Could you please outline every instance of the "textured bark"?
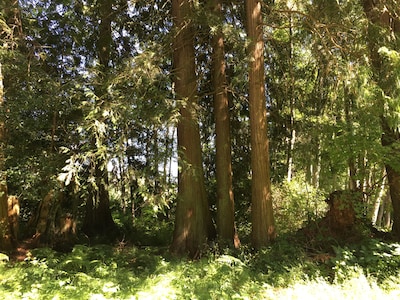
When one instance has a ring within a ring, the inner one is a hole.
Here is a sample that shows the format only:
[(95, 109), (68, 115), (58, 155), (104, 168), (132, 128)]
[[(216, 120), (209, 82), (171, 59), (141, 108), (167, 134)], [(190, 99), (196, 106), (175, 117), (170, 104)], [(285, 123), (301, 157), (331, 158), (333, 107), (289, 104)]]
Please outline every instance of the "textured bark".
[(339, 190), (331, 193), (326, 201), (329, 205), (329, 210), (327, 214), (328, 225), (331, 230), (344, 232), (352, 228), (355, 223), (356, 219), (356, 213), (354, 208), (357, 204), (362, 202), (362, 193), (352, 190)]
[[(221, 242), (227, 242), (228, 244), (238, 246), (239, 241), (235, 231), (234, 218), (234, 197), (232, 185), (232, 172), (231, 151), (229, 106), (225, 68), (226, 70), (225, 61), (224, 40), (221, 28), (213, 38), (213, 75), (214, 97), (215, 128), (216, 132), (216, 168), (217, 190), (217, 231), (218, 237)], [(220, 19), (222, 25), (222, 0), (213, 0), (213, 9), (216, 16)]]
[(272, 203), (270, 176), (269, 155), (267, 131), (267, 125), (264, 71), (264, 52), (263, 32), (261, 8), (261, 1), (249, 0), (246, 3), (246, 13), (248, 37), (250, 40), (249, 53), (250, 57), (249, 80), (249, 98), (251, 141), (252, 192), (252, 243), (255, 248), (259, 248), (268, 245), (275, 237), (275, 228)]
[(210, 237), (213, 229), (206, 195), (202, 162), (199, 128), (196, 115), (197, 101), (197, 87), (195, 69), (195, 56), (193, 40), (194, 31), (189, 15), (191, 11), (191, 1), (185, 0), (172, 0), (172, 11), (176, 35), (174, 39), (174, 76), (176, 97), (180, 108), (180, 119), (178, 125), (178, 146), (179, 164), (178, 187), (178, 198), (173, 239), (171, 247), (172, 252), (178, 254), (188, 254), (193, 258), (200, 254), (201, 249)]
[[(116, 227), (112, 217), (109, 200), (107, 172), (100, 167), (98, 163), (95, 167), (95, 175), (96, 187), (91, 187), (89, 194), (89, 198), (86, 203), (86, 209), (85, 218), (82, 226), (82, 230), (89, 236), (94, 236), (107, 234), (109, 235), (115, 231)], [(100, 162), (100, 164), (104, 164), (104, 162)]]
[(19, 199), (15, 196), (8, 196), (8, 201), (7, 199), (8, 205), (8, 216), (9, 228), (11, 236), (12, 242), (17, 245), (18, 240), (19, 226), (19, 222), (20, 208)]
[[(86, 204), (86, 213), (82, 228), (85, 233), (90, 236), (100, 235), (106, 233), (111, 233), (116, 227), (111, 214), (111, 210), (109, 204), (108, 181), (108, 176), (105, 159), (101, 157), (96, 157), (92, 163), (95, 180), (95, 186), (92, 186), (89, 194), (90, 196)], [(99, 7), (100, 14), (99, 37), (97, 44), (97, 48), (100, 65), (100, 82), (104, 79), (109, 67), (112, 38), (111, 33), (111, 25), (113, 12), (112, 9), (113, 0), (105, 0), (100, 2)], [(96, 88), (96, 93), (98, 98), (102, 98), (108, 92), (102, 86)], [(95, 146), (97, 142), (91, 142)]]

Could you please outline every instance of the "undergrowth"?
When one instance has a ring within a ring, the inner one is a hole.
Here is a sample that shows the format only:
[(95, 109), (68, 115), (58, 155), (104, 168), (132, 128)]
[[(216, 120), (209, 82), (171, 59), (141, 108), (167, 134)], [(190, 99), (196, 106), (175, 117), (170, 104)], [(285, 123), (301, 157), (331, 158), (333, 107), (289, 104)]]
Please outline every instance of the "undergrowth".
[(400, 244), (384, 242), (372, 239), (353, 246), (336, 246), (332, 253), (308, 253), (300, 243), (296, 244), (291, 238), (281, 237), (272, 246), (256, 252), (243, 246), (240, 250), (221, 249), (216, 245), (200, 259), (195, 261), (177, 258), (170, 255), (167, 248), (153, 247), (137, 247), (120, 244), (116, 246), (100, 245), (89, 247), (82, 245), (76, 245), (71, 253), (64, 254), (45, 248), (32, 250), (30, 257), (23, 262), (0, 262), (0, 299), (7, 299), (305, 299), (338, 299), (368, 299), (386, 297), (393, 299), (400, 297), (400, 281), (399, 277), (400, 257)]

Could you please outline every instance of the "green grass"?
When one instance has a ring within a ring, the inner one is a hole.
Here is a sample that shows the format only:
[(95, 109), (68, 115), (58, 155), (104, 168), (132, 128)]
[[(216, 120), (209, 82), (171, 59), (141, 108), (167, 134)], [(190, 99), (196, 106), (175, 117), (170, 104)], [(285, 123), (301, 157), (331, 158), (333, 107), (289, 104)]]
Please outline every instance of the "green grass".
[[(270, 247), (257, 252), (244, 247), (239, 250), (218, 250), (217, 246), (197, 261), (191, 261), (170, 256), (166, 248), (148, 247), (114, 247), (106, 245), (99, 245), (91, 247), (76, 245), (71, 254), (62, 254), (49, 249), (32, 250), (31, 257), (23, 262), (9, 262), (5, 259), (0, 265), (0, 299), (200, 299), (366, 299), (400, 299), (400, 281), (398, 272), (400, 264), (400, 245), (395, 243), (385, 243), (373, 240), (349, 247), (335, 247), (335, 253), (320, 253), (320, 256), (307, 253), (289, 239), (281, 238)], [(326, 257), (323, 261), (317, 257)]]

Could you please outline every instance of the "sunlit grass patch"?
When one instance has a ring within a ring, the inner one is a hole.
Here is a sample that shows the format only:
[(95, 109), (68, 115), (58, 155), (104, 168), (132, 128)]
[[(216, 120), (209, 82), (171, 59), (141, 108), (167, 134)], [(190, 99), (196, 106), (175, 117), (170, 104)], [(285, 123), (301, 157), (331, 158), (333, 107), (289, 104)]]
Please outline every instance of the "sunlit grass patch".
[(180, 293), (173, 283), (174, 277), (174, 272), (169, 272), (171, 273), (162, 274), (152, 277), (146, 279), (143, 285), (143, 289), (139, 291), (134, 295), (134, 299), (177, 299), (177, 295)]
[(270, 287), (266, 287), (261, 299), (289, 299), (293, 300), (314, 299), (334, 300), (343, 299), (391, 299), (400, 299), (400, 293), (399, 286), (395, 289), (387, 291), (382, 289), (371, 279), (360, 273), (359, 276), (352, 277), (340, 284), (332, 284), (323, 279), (296, 283), (287, 288), (279, 289), (274, 289)]
[[(287, 241), (280, 241), (270, 247), (257, 252), (244, 248), (238, 251), (212, 252), (195, 261), (173, 257), (159, 248), (148, 248), (127, 247), (122, 250), (106, 245), (100, 245), (92, 247), (77, 245), (71, 253), (61, 254), (49, 249), (39, 249), (32, 252), (32, 256), (23, 263), (7, 262), (0, 264), (0, 299), (235, 299), (395, 299), (400, 298), (400, 280), (396, 272), (399, 260), (396, 245), (372, 242), (352, 248), (337, 248), (335, 256), (324, 262), (318, 262), (308, 258), (301, 250)], [(390, 267), (385, 275), (383, 266)]]

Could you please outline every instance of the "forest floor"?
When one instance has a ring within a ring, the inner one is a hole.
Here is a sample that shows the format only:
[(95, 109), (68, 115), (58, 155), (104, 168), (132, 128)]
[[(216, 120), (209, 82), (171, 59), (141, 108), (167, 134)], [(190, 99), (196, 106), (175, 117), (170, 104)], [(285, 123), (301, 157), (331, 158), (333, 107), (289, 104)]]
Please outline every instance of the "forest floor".
[(20, 262), (24, 261), (29, 255), (30, 257), (30, 251), (33, 249), (37, 248), (37, 242), (35, 237), (33, 237), (24, 240), (20, 242), (18, 242), (15, 248), (10, 254), (10, 259), (11, 261)]
[(383, 297), (387, 299), (400, 299), (400, 243), (368, 237), (347, 243), (342, 243), (330, 237), (310, 235), (310, 230), (304, 230), (294, 234), (280, 236), (271, 246), (256, 252), (245, 245), (238, 249), (221, 249), (216, 245), (206, 251), (200, 259), (194, 260), (174, 257), (169, 252), (167, 246), (137, 246), (123, 242), (118, 242), (113, 245), (77, 245), (68, 253), (61, 253), (48, 248), (31, 249), (34, 244), (31, 240), (22, 243), (8, 261), (0, 262), (0, 299), (253, 299), (377, 299)]

